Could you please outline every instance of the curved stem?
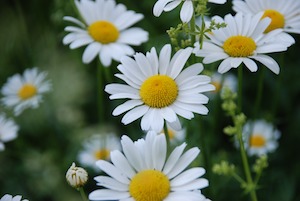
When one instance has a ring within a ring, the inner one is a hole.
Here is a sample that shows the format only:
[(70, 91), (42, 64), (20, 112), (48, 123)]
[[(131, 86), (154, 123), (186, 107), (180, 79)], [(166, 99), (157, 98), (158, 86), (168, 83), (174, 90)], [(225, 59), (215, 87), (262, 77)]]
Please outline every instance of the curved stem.
[(88, 201), (88, 199), (85, 193), (83, 188), (81, 187), (80, 186), (79, 191), (80, 193), (83, 201)]

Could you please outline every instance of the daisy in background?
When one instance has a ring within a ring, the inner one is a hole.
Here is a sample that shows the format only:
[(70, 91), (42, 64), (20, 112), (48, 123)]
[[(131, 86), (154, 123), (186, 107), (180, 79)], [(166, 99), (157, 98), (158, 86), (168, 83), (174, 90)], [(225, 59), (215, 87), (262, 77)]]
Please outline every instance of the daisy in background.
[[(172, 128), (172, 127), (167, 124), (167, 128), (169, 140), (171, 144), (172, 145), (176, 145), (180, 144), (184, 142), (186, 138), (186, 129), (176, 130)], [(161, 134), (165, 134), (164, 130), (163, 130), (159, 133)]]
[(270, 153), (275, 151), (278, 146), (278, 140), (280, 136), (281, 135), (279, 130), (275, 129), (275, 128), (272, 124), (267, 122), (264, 120), (257, 120), (255, 121), (249, 121), (244, 125), (243, 132), (243, 137), (245, 148), (250, 156), (256, 155), (258, 156)]
[(76, 6), (84, 21), (82, 22), (75, 18), (66, 15), (63, 20), (70, 21), (78, 26), (66, 26), (65, 31), (71, 32), (63, 38), (63, 44), (68, 44), (71, 49), (79, 48), (79, 47), (87, 45), (83, 53), (82, 59), (83, 63), (90, 63), (98, 55), (102, 64), (107, 67), (111, 65), (112, 60), (119, 61), (122, 56), (127, 55), (133, 55), (135, 51), (133, 49), (130, 45), (137, 46), (148, 40), (148, 33), (142, 29), (137, 27), (129, 28), (143, 18), (143, 14), (138, 14), (133, 11), (127, 10), (124, 4), (116, 4), (114, 0), (80, 0), (82, 1), (75, 0)]
[[(6, 194), (0, 199), (0, 201), (21, 201), (22, 197), (21, 195), (17, 195), (13, 197), (12, 195)], [(27, 199), (23, 199), (22, 201), (29, 201)]]
[(120, 143), (119, 138), (114, 134), (116, 133), (102, 133), (100, 134), (95, 134), (90, 137), (83, 142), (83, 149), (79, 152), (78, 157), (78, 161), (79, 161), (81, 165), (88, 167), (94, 168), (96, 170), (100, 170), (96, 167), (95, 162), (99, 160), (110, 160), (110, 151), (118, 149), (120, 149)]
[(300, 34), (300, 1), (296, 0), (245, 0), (247, 1), (239, 0), (233, 0), (233, 11), (240, 12), (246, 14), (256, 14), (260, 12), (264, 13), (262, 17), (263, 18), (267, 17), (271, 18), (271, 22), (265, 31), (265, 34), (273, 30), (278, 29), (283, 29), (284, 32), (278, 35), (276, 39), (286, 43), (290, 46), (295, 43), (294, 38), (285, 32), (291, 33), (295, 33)]
[(0, 151), (2, 151), (5, 149), (4, 142), (7, 142), (13, 140), (17, 137), (17, 133), (19, 129), (19, 126), (15, 124), (15, 122), (11, 119), (7, 119), (4, 114), (1, 114), (0, 112)]
[(16, 116), (20, 115), (26, 108), (37, 108), (42, 100), (42, 95), (50, 90), (51, 86), (50, 82), (46, 80), (47, 72), (39, 72), (37, 67), (30, 69), (26, 69), (23, 75), (17, 74), (9, 78), (5, 85), (3, 86), (1, 90), (3, 97), (1, 101), (6, 107), (13, 108), (14, 112)]
[(211, 79), (212, 80), (211, 83), (215, 86), (215, 90), (211, 92), (211, 94), (215, 94), (220, 93), (221, 95), (224, 91), (225, 87), (227, 87), (233, 92), (237, 92), (237, 79), (235, 75), (229, 73), (225, 74), (221, 74), (217, 72), (212, 74)]
[(133, 59), (129, 57), (122, 57), (121, 63), (118, 67), (122, 74), (114, 75), (127, 83), (125, 84), (109, 84), (105, 87), (105, 91), (110, 94), (110, 99), (129, 99), (124, 103), (115, 108), (112, 114), (116, 116), (126, 112), (122, 120), (125, 125), (130, 123), (141, 117), (141, 128), (146, 131), (153, 130), (160, 133), (163, 128), (164, 120), (175, 130), (181, 130), (181, 125), (177, 115), (187, 119), (193, 119), (194, 113), (203, 114), (207, 114), (208, 110), (203, 104), (208, 103), (208, 97), (200, 93), (214, 90), (214, 86), (210, 84), (210, 77), (203, 75), (198, 75), (203, 69), (203, 65), (199, 62), (188, 67), (183, 70), (184, 66), (192, 52), (192, 48), (181, 49), (171, 58), (171, 45), (167, 44), (161, 50), (158, 57), (155, 47), (145, 55), (141, 53), (136, 53)]
[[(162, 13), (163, 11), (167, 12), (172, 10), (176, 8), (181, 2), (184, 2), (181, 9), (180, 14), (180, 18), (182, 22), (187, 23), (190, 21), (194, 13), (194, 11), (193, 0), (158, 0), (155, 4), (153, 8), (153, 12), (154, 16), (159, 17)], [(223, 4), (227, 1), (225, 0), (208, 0), (208, 2), (219, 4)]]
[(222, 60), (218, 68), (218, 72), (222, 74), (227, 72), (232, 68), (238, 68), (242, 62), (252, 72), (256, 72), (258, 68), (257, 64), (253, 60), (258, 61), (264, 65), (276, 74), (279, 74), (280, 69), (278, 63), (271, 57), (264, 54), (269, 53), (285, 51), (289, 45), (281, 41), (275, 40), (275, 37), (282, 33), (282, 29), (277, 29), (264, 34), (264, 32), (271, 22), (271, 18), (265, 18), (261, 20), (263, 13), (259, 13), (255, 15), (244, 15), (238, 12), (234, 17), (230, 14), (225, 16), (224, 21), (227, 26), (216, 30), (212, 30), (212, 33), (206, 33), (209, 39), (203, 41), (203, 45), (201, 50), (199, 42), (195, 43), (195, 47), (194, 52), (196, 56), (204, 57), (203, 63), (207, 64)]
[(124, 135), (121, 139), (122, 148), (123, 152), (117, 150), (111, 152), (111, 159), (112, 163), (102, 160), (96, 162), (97, 166), (109, 176), (98, 176), (94, 178), (97, 182), (97, 186), (105, 187), (94, 191), (89, 194), (89, 200), (101, 200), (140, 201), (151, 201), (155, 200), (164, 201), (184, 200), (195, 201), (204, 201), (207, 199), (201, 194), (200, 190), (208, 186), (208, 180), (200, 177), (205, 174), (205, 169), (201, 167), (195, 167), (185, 170), (189, 165), (198, 155), (200, 151), (197, 147), (192, 148), (183, 153), (186, 146), (185, 143), (175, 148), (167, 158), (167, 145), (165, 135), (150, 131), (147, 134), (145, 139), (140, 139), (134, 142), (128, 137)]

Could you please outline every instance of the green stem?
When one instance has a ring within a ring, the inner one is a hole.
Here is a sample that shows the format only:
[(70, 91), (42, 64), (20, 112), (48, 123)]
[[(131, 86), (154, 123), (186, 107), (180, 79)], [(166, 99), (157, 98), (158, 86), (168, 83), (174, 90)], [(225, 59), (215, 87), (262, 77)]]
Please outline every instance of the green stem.
[(97, 98), (98, 116), (98, 121), (101, 123), (103, 123), (105, 119), (105, 113), (104, 108), (105, 110), (104, 101), (104, 89), (103, 82), (104, 84), (103, 77), (103, 68), (104, 68), (100, 62), (100, 65), (97, 66), (97, 90)]
[(243, 82), (242, 84), (243, 78), (243, 65), (240, 65), (238, 68), (238, 112), (239, 114), (242, 110), (242, 88), (243, 88), (242, 86)]
[(259, 79), (258, 81), (258, 85), (255, 104), (254, 110), (254, 114), (253, 117), (256, 118), (257, 118), (258, 113), (260, 106), (262, 97), (263, 89), (263, 84), (265, 72), (265, 68), (262, 68), (260, 71)]
[(166, 137), (167, 143), (167, 147), (170, 147), (170, 140), (169, 131), (168, 130), (166, 121), (164, 121), (164, 133)]
[(108, 83), (112, 83), (113, 79), (112, 78), (111, 71), (111, 67), (105, 67), (103, 68), (105, 79), (105, 81)]
[(88, 199), (85, 193), (83, 188), (81, 187), (80, 186), (79, 191), (83, 200), (84, 201), (88, 201)]
[[(247, 184), (252, 188), (254, 186), (254, 185), (251, 174), (248, 159), (246, 153), (246, 152), (242, 138), (242, 128), (243, 127), (239, 128), (239, 133), (238, 131), (237, 136), (239, 141), (240, 147), (240, 151), (243, 165), (244, 171), (246, 178)], [(251, 189), (250, 193), (251, 199), (253, 201), (257, 201), (257, 197), (255, 188), (253, 189)]]

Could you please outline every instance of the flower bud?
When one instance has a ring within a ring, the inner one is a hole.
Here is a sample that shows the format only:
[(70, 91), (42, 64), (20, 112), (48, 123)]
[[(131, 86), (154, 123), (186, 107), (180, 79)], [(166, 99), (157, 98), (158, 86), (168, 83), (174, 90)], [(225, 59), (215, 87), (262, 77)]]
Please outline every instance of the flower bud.
[(76, 167), (74, 162), (73, 162), (71, 167), (68, 170), (66, 174), (66, 179), (70, 186), (74, 187), (75, 188), (79, 188), (85, 185), (88, 180), (88, 174), (86, 170), (80, 167)]

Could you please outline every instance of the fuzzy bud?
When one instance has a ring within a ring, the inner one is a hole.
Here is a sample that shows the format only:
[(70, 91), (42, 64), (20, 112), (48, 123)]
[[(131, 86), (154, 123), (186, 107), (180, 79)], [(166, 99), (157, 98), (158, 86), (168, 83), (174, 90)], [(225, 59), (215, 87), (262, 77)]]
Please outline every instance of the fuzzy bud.
[(86, 170), (80, 167), (76, 167), (74, 161), (71, 166), (68, 170), (66, 174), (66, 179), (70, 186), (74, 187), (75, 188), (79, 188), (85, 185), (88, 180), (88, 174)]

